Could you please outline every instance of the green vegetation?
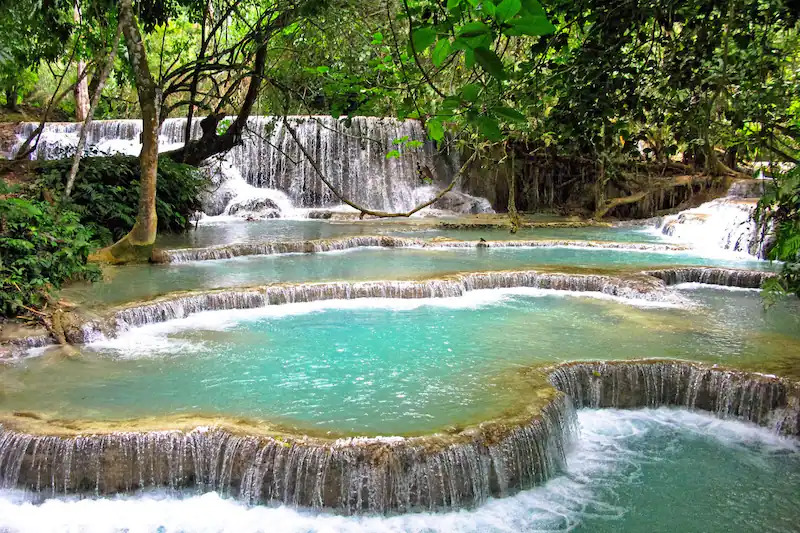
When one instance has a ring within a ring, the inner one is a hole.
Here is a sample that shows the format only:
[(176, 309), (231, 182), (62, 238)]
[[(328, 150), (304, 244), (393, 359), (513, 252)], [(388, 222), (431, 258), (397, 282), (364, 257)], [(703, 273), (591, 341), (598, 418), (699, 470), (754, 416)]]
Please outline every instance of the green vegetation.
[(761, 199), (755, 213), (756, 220), (767, 227), (773, 227), (772, 239), (768, 253), (770, 259), (784, 262), (779, 276), (768, 281), (765, 285), (764, 290), (767, 303), (771, 303), (781, 296), (787, 294), (794, 294), (800, 297), (800, 170), (796, 167), (788, 172), (775, 172), (774, 185)]
[(99, 275), (99, 270), (93, 265), (86, 264), (94, 233), (81, 223), (75, 212), (53, 206), (46, 202), (27, 199), (9, 189), (0, 180), (0, 315), (9, 317), (39, 315), (50, 301), (53, 291), (59, 288), (65, 281), (77, 279), (95, 280)]
[[(139, 162), (137, 157), (119, 155), (104, 157), (83, 158), (73, 194), (62, 202), (64, 207), (78, 214), (80, 222), (92, 230), (96, 245), (108, 245), (126, 234), (135, 221), (139, 191)], [(199, 197), (208, 185), (205, 175), (194, 167), (178, 163), (163, 157), (158, 168), (157, 208), (159, 232), (180, 232), (190, 228), (192, 215), (200, 209)], [(62, 198), (71, 162), (68, 158), (44, 162), (37, 167), (36, 193), (47, 191), (51, 197)]]
[[(6, 105), (34, 104), (45, 118), (59, 112), (96, 118), (130, 116), (143, 119), (142, 153), (136, 166), (131, 159), (76, 158), (77, 173), (73, 198), (63, 200), (104, 243), (120, 239), (99, 256), (114, 262), (148, 259), (157, 231), (185, 229), (203, 183), (178, 163), (194, 166), (241, 143), (251, 115), (332, 114), (347, 123), (354, 114), (420, 119), (430, 138), (441, 150), (457, 150), (468, 156), (462, 172), (507, 177), (508, 211), (515, 220), (519, 202), (527, 210), (568, 206), (595, 218), (633, 213), (626, 206), (647, 199), (646, 217), (664, 208), (647, 195), (658, 190), (664, 198), (687, 176), (702, 174), (704, 184), (750, 175), (754, 160), (797, 163), (800, 144), (800, 13), (790, 0), (578, 0), (211, 0), (38, 2), (21, 0), (0, 3), (0, 80)], [(157, 128), (169, 116), (187, 116), (187, 133), (199, 119), (204, 135), (159, 158)], [(761, 215), (778, 221), (774, 257), (790, 257), (795, 241), (784, 236), (786, 198), (765, 198)], [(61, 162), (42, 167), (39, 181), (59, 197), (69, 164)], [(420, 147), (400, 138), (395, 145), (381, 147), (390, 159)], [(365, 214), (406, 217), (411, 213), (381, 213), (340, 198)], [(35, 132), (15, 156), (21, 158), (35, 146), (40, 132)], [(791, 290), (791, 277), (783, 277), (783, 289)]]

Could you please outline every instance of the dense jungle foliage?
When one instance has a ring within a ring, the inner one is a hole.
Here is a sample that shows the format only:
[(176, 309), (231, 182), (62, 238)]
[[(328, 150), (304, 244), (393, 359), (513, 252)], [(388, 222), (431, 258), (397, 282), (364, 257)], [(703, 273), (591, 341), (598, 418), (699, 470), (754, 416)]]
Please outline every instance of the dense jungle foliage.
[[(81, 279), (96, 280), (100, 270), (86, 262), (90, 251), (109, 244), (127, 233), (136, 216), (139, 187), (139, 161), (136, 157), (117, 155), (109, 157), (91, 157), (84, 159), (75, 189), (68, 200), (62, 196), (71, 161), (67, 159), (49, 161), (36, 167), (36, 180), (25, 187), (8, 188), (0, 179), (0, 316), (33, 315), (48, 303), (51, 296), (65, 281)], [(199, 197), (208, 185), (207, 177), (196, 168), (166, 159), (159, 166), (157, 210), (160, 231), (178, 233), (191, 225), (191, 217), (199, 208)]]
[(93, 231), (81, 223), (78, 214), (72, 211), (54, 206), (47, 202), (28, 199), (7, 188), (0, 179), (0, 316), (12, 317), (37, 315), (48, 304), (52, 294), (66, 281), (80, 279), (94, 280), (100, 275), (97, 267), (86, 262), (95, 236)]
[[(96, 245), (107, 245), (122, 237), (132, 226), (136, 217), (139, 189), (139, 162), (137, 157), (121, 155), (88, 157), (83, 159), (74, 190), (69, 198), (62, 201), (63, 207), (78, 214), (81, 222), (92, 231)], [(160, 232), (179, 232), (191, 227), (191, 218), (200, 208), (199, 197), (209, 184), (203, 173), (194, 167), (163, 158), (158, 167), (157, 212)], [(37, 167), (36, 192), (58, 198), (62, 197), (71, 162), (68, 158), (45, 162)]]
[[(610, 207), (636, 197), (641, 188), (677, 175), (702, 173), (709, 176), (749, 177), (753, 160), (797, 164), (800, 145), (800, 44), (798, 20), (800, 5), (794, 0), (285, 0), (52, 0), (0, 0), (0, 103), (9, 109), (38, 109), (39, 116), (141, 117), (154, 125), (173, 115), (201, 121), (203, 137), (159, 158), (141, 156), (141, 189), (156, 200), (137, 204), (131, 185), (136, 179), (134, 166), (122, 165), (118, 183), (92, 171), (114, 163), (84, 159), (71, 198), (56, 201), (84, 203), (73, 208), (104, 240), (120, 238), (133, 225), (138, 241), (155, 239), (154, 227), (144, 224), (157, 214), (162, 230), (183, 228), (197, 185), (181, 171), (172, 194), (155, 175), (175, 162), (195, 165), (240, 143), (250, 115), (327, 114), (347, 119), (356, 114), (419, 119), (440, 149), (457, 149), (472, 155), (473, 164), (511, 167), (509, 187), (533, 165), (546, 166), (557, 160), (575, 162), (590, 170), (551, 185), (589, 191), (595, 216), (604, 216)], [(776, 177), (782, 196), (765, 198), (760, 214), (775, 222), (773, 256), (787, 262), (780, 285), (790, 291), (796, 287), (797, 209), (789, 207), (798, 190), (790, 175)], [(43, 167), (40, 178), (59, 196), (59, 178), (71, 163), (63, 161), (54, 175)], [(399, 138), (397, 145), (383, 147), (390, 158), (418, 147)], [(143, 138), (144, 154), (157, 137)], [(514, 215), (517, 204), (509, 194), (509, 211)], [(35, 146), (36, 134), (19, 151)]]

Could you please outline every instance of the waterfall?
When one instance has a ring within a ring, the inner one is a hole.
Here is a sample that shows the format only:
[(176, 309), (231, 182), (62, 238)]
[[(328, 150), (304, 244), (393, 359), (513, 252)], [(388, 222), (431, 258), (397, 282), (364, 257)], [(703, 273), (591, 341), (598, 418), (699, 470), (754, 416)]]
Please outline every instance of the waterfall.
[(329, 439), (287, 434), (272, 436), (243, 435), (218, 426), (185, 431), (121, 432), (94, 435), (40, 436), (22, 433), (0, 426), (0, 487), (17, 487), (49, 495), (69, 493), (110, 494), (152, 488), (178, 489), (192, 487), (202, 491), (215, 491), (252, 503), (279, 503), (294, 506), (331, 509), (348, 514), (363, 512), (404, 512), (414, 510), (454, 509), (477, 506), (491, 496), (503, 496), (547, 480), (563, 468), (565, 447), (575, 431), (575, 412), (565, 395), (555, 392), (543, 407), (529, 406), (520, 421), (501, 420), (482, 423), (455, 434), (414, 437)]
[(459, 297), (472, 290), (525, 287), (578, 292), (592, 292), (616, 297), (669, 304), (685, 303), (680, 296), (666, 289), (662, 281), (651, 276), (633, 275), (623, 278), (593, 274), (570, 274), (533, 271), (499, 271), (457, 274), (438, 279), (403, 281), (330, 282), (270, 285), (231, 290), (212, 290), (164, 297), (144, 303), (127, 305), (112, 311), (106, 320), (85, 320), (80, 327), (67, 330), (68, 340), (73, 343), (84, 343), (100, 334), (114, 335), (116, 331), (182, 318), (205, 311), (260, 308), (271, 305), (329, 300), (346, 300), (364, 298), (403, 298), (407, 299)]
[(583, 362), (567, 363), (551, 369), (550, 380), (554, 387), (568, 395), (578, 407), (608, 407), (621, 408), (677, 406), (708, 411), (721, 418), (735, 418), (768, 427), (781, 434), (800, 435), (800, 384), (772, 376), (711, 367), (684, 361), (641, 360), (636, 361)]
[[(389, 211), (405, 211), (434, 196), (436, 188), (450, 181), (458, 165), (458, 156), (438, 153), (433, 142), (428, 141), (420, 121), (373, 117), (355, 117), (346, 120), (325, 116), (294, 116), (289, 118), (306, 150), (315, 158), (326, 177), (344, 196), (365, 207)], [(282, 214), (275, 192), (289, 199), (293, 208), (342, 208), (341, 203), (319, 177), (311, 164), (291, 137), (280, 117), (250, 117), (241, 143), (226, 154), (221, 162), (215, 158), (206, 163), (217, 190), (206, 202), (206, 209), (212, 214), (268, 217)], [(114, 153), (139, 154), (140, 120), (107, 120), (92, 122), (86, 145), (93, 151), (105, 154)], [(80, 123), (49, 123), (46, 127), (34, 157), (48, 159), (68, 156), (77, 144)], [(487, 201), (456, 191), (448, 194), (433, 207), (458, 212), (492, 212)], [(167, 151), (180, 147), (184, 141), (185, 118), (172, 118), (164, 120), (160, 136), (160, 151)], [(37, 125), (23, 122), (18, 133), (21, 142)], [(426, 167), (432, 172), (435, 184), (425, 183), (419, 170)], [(192, 139), (201, 135), (199, 118), (193, 121)], [(417, 148), (408, 148), (408, 140), (423, 143)], [(401, 157), (386, 157), (393, 151), (399, 152)]]
[(675, 268), (646, 271), (643, 273), (661, 279), (668, 285), (674, 285), (682, 283), (696, 283), (718, 285), (743, 288), (760, 288), (766, 279), (774, 276), (776, 274), (769, 272), (711, 267), (681, 267)]
[(725, 197), (706, 202), (695, 208), (685, 210), (676, 214), (655, 219), (655, 228), (662, 234), (706, 251), (723, 250), (765, 258), (768, 246), (765, 236), (769, 232), (753, 220), (753, 214), (759, 198), (769, 184), (765, 178), (748, 180), (737, 180), (730, 187)]
[(625, 243), (594, 241), (548, 240), (478, 241), (439, 241), (427, 242), (422, 239), (386, 236), (357, 236), (331, 239), (302, 241), (269, 241), (257, 243), (238, 243), (200, 248), (161, 250), (156, 253), (156, 260), (165, 263), (180, 263), (190, 261), (227, 259), (244, 256), (281, 254), (286, 253), (314, 253), (343, 250), (363, 247), (448, 249), (459, 248), (538, 248), (558, 247), (660, 252), (683, 251), (686, 247), (666, 244), (646, 243)]

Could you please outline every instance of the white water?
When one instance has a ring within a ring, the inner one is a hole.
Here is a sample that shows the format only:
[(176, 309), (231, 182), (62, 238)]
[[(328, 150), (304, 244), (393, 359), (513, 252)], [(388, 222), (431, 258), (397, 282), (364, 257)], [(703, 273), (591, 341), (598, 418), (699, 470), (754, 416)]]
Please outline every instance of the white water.
[(678, 242), (688, 244), (702, 253), (711, 255), (724, 251), (741, 256), (751, 255), (759, 257), (763, 256), (761, 232), (758, 226), (752, 218), (756, 203), (756, 199), (747, 199), (724, 197), (703, 204), (695, 208), (665, 217), (658, 222), (656, 226), (660, 232)]
[[(567, 455), (567, 472), (538, 487), (505, 499), (494, 499), (475, 509), (444, 513), (414, 513), (389, 517), (375, 516), (347, 517), (303, 511), (287, 507), (246, 506), (211, 493), (202, 495), (153, 493), (115, 498), (82, 499), (58, 498), (35, 504), (20, 491), (0, 490), (0, 530), (20, 532), (105, 532), (125, 530), (132, 533), (145, 532), (327, 532), (480, 532), (567, 531), (594, 523), (608, 523), (606, 529), (624, 530), (626, 516), (638, 510), (626, 506), (625, 498), (619, 501), (618, 491), (631, 483), (640, 483), (642, 465), (660, 462), (662, 450), (668, 454), (671, 443), (658, 441), (658, 433), (673, 428), (700, 440), (713, 442), (722, 454), (741, 454), (748, 462), (774, 461), (776, 456), (790, 458), (800, 453), (797, 441), (778, 437), (763, 429), (743, 423), (719, 420), (708, 415), (664, 408), (653, 410), (582, 410), (577, 414), (582, 434)], [(715, 495), (720, 501), (735, 502), (737, 488), (718, 486)], [(653, 522), (650, 531), (671, 531), (669, 524)], [(648, 447), (642, 451), (641, 442), (652, 433)]]
[[(419, 121), (369, 117), (354, 117), (349, 125), (330, 116), (290, 117), (302, 143), (318, 164), (321, 171), (341, 194), (365, 208), (388, 211), (407, 211), (422, 202), (432, 199), (440, 187), (450, 181), (459, 163), (457, 155), (438, 153), (434, 144), (426, 140), (425, 133)], [(286, 217), (301, 217), (308, 214), (304, 209), (319, 209), (354, 212), (353, 208), (346, 207), (320, 179), (315, 169), (292, 138), (282, 121), (275, 117), (251, 117), (241, 145), (226, 153), (222, 165), (213, 160), (207, 165), (218, 188), (207, 201), (207, 212), (212, 215), (231, 215), (235, 207), (237, 218)], [(103, 154), (121, 153), (134, 155), (140, 152), (141, 123), (137, 120), (93, 121), (87, 139), (87, 146)], [(47, 125), (35, 153), (36, 158), (51, 159), (69, 155), (78, 143), (79, 123), (52, 123)], [(452, 212), (493, 212), (487, 200), (460, 193), (457, 187), (434, 207)], [(180, 148), (184, 140), (185, 118), (164, 121), (160, 137), (160, 152)], [(255, 199), (271, 199), (270, 208), (242, 209), (243, 205)], [(37, 125), (25, 123), (18, 134), (20, 143)], [(424, 182), (419, 171), (425, 167), (434, 175), (434, 184)], [(398, 141), (422, 141), (420, 148), (405, 148)], [(200, 137), (200, 119), (193, 121), (192, 138)], [(386, 158), (394, 150), (400, 151), (400, 157)]]

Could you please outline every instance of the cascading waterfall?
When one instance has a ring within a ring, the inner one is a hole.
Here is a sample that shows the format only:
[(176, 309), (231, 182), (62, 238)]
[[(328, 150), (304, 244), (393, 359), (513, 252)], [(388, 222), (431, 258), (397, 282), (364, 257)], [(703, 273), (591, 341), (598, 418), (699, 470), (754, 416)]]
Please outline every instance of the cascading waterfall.
[(643, 273), (663, 280), (668, 285), (674, 285), (684, 283), (696, 283), (755, 289), (760, 288), (767, 279), (776, 276), (770, 272), (710, 267), (681, 267), (646, 271)]
[(193, 486), (202, 491), (216, 491), (253, 503), (275, 502), (295, 506), (331, 509), (345, 513), (451, 509), (477, 506), (489, 497), (506, 495), (545, 481), (560, 470), (564, 462), (564, 450), (575, 428), (575, 414), (569, 399), (557, 392), (545, 405), (520, 423), (488, 422), (453, 435), (400, 438), (317, 439), (304, 436), (240, 436), (222, 428), (201, 428), (189, 431), (119, 432), (99, 435), (37, 436), (0, 428), (0, 487), (18, 487), (46, 494), (83, 493), (108, 494), (151, 488), (179, 489)]
[[(372, 117), (354, 117), (346, 121), (327, 116), (294, 116), (289, 118), (306, 150), (315, 158), (326, 177), (344, 196), (363, 206), (388, 211), (405, 211), (435, 196), (435, 188), (423, 180), (420, 169), (428, 168), (437, 186), (449, 182), (458, 164), (458, 155), (441, 155), (427, 138), (419, 121)], [(275, 193), (286, 195), (294, 208), (338, 208), (342, 204), (319, 178), (312, 165), (292, 138), (280, 117), (250, 117), (242, 143), (228, 152), (222, 162), (209, 161), (207, 166), (218, 189), (205, 203), (211, 214), (275, 216), (280, 214), (280, 198)], [(87, 146), (103, 153), (139, 154), (141, 122), (137, 120), (93, 121), (87, 139)], [(76, 145), (80, 129), (79, 123), (49, 123), (34, 155), (38, 158), (51, 159), (69, 155)], [(492, 212), (487, 200), (452, 191), (434, 207), (463, 212)], [(184, 141), (185, 118), (174, 118), (163, 121), (160, 138), (160, 151), (178, 148)], [(38, 125), (24, 122), (19, 131), (20, 142)], [(192, 138), (201, 136), (200, 119), (193, 121)], [(420, 148), (405, 148), (407, 141), (422, 141)], [(386, 157), (393, 150), (400, 152), (401, 157)]]
[(733, 183), (729, 189), (726, 197), (716, 199), (702, 204), (695, 208), (685, 210), (673, 215), (655, 219), (655, 226), (659, 232), (707, 251), (722, 250), (752, 255), (764, 259), (768, 246), (765, 236), (768, 232), (753, 220), (753, 213), (759, 197), (763, 193), (766, 181), (760, 180), (742, 180)]
[(721, 418), (735, 418), (771, 428), (778, 433), (788, 435), (800, 435), (800, 384), (772, 376), (711, 367), (684, 361), (642, 360), (636, 361), (583, 362), (566, 363), (550, 370), (550, 383), (571, 398), (577, 407), (607, 407), (622, 408), (675, 406), (708, 411)]
[(121, 330), (182, 318), (204, 311), (260, 308), (271, 305), (330, 300), (346, 300), (364, 298), (403, 298), (407, 299), (459, 297), (472, 290), (525, 287), (578, 292), (594, 292), (623, 298), (666, 303), (683, 303), (680, 296), (666, 290), (662, 281), (650, 276), (641, 275), (622, 278), (593, 274), (570, 274), (533, 271), (499, 271), (458, 274), (446, 278), (411, 281), (332, 282), (270, 285), (234, 290), (214, 290), (169, 296), (142, 304), (134, 304), (112, 311), (107, 321), (99, 320), (84, 321), (81, 327), (66, 329), (68, 341), (81, 344), (102, 335), (112, 335)]
[(432, 248), (436, 249), (459, 248), (536, 248), (559, 247), (662, 252), (685, 250), (682, 246), (648, 243), (625, 243), (594, 241), (548, 240), (478, 241), (437, 241), (431, 242), (421, 239), (386, 236), (357, 236), (334, 239), (322, 239), (318, 240), (250, 243), (238, 243), (199, 248), (176, 249), (159, 251), (156, 258), (159, 262), (179, 263), (191, 261), (228, 259), (237, 257), (257, 255), (268, 255), (288, 253), (314, 253), (343, 250), (364, 247), (403, 248)]

